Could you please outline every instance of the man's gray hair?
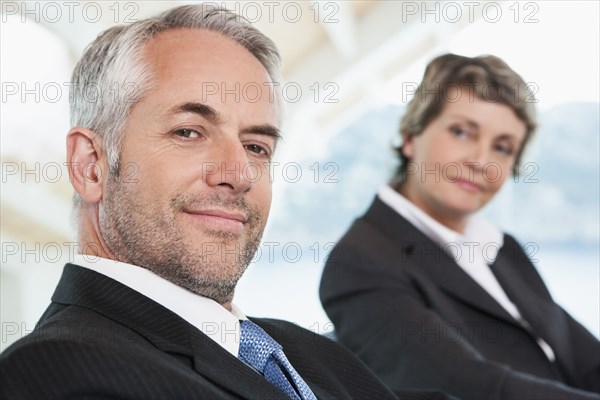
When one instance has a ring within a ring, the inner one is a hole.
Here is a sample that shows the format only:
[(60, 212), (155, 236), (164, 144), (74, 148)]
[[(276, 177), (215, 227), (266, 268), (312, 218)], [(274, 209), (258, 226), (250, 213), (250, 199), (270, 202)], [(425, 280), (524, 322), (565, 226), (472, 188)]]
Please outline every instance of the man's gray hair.
[[(110, 174), (118, 175), (122, 135), (131, 108), (152, 86), (152, 78), (149, 66), (144, 63), (142, 52), (145, 44), (153, 37), (161, 32), (172, 29), (200, 29), (215, 32), (242, 45), (262, 63), (275, 87), (280, 80), (280, 56), (274, 43), (242, 17), (226, 9), (208, 4), (179, 6), (156, 17), (138, 21), (130, 25), (115, 26), (101, 33), (86, 49), (81, 59), (75, 67), (72, 77), (70, 98), (71, 102), (71, 125), (88, 128), (97, 134), (107, 155)], [(283, 102), (280, 91), (275, 90), (274, 98), (281, 119)], [(75, 192), (73, 203), (75, 213), (81, 202), (79, 195)]]

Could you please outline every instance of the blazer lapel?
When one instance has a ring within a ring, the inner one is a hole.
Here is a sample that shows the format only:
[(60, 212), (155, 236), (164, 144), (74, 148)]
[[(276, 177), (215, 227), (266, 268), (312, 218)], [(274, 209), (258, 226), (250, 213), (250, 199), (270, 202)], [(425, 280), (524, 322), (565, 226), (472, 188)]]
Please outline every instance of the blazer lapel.
[(71, 264), (67, 264), (52, 299), (55, 303), (76, 305), (91, 309), (133, 330), (145, 338), (161, 351), (189, 356), (193, 359), (193, 366), (195, 371), (218, 386), (223, 388), (225, 392), (232, 392), (244, 398), (279, 399), (286, 398), (283, 394), (260, 375), (196, 328), (168, 309), (128, 287), (99, 273)]
[(416, 275), (426, 275), (427, 279), (431, 280), (449, 295), (481, 311), (485, 312), (514, 325), (520, 326), (516, 320), (493, 298), (458, 265), (445, 250), (434, 242), (399, 214), (384, 203), (377, 197), (365, 216), (367, 220), (379, 228), (391, 245), (398, 249), (399, 260), (403, 260)]
[(205, 335), (195, 334), (192, 338), (192, 347), (194, 355), (194, 369), (200, 374), (206, 377), (226, 390), (234, 393), (243, 398), (280, 399), (286, 399), (285, 395), (278, 389), (270, 383), (261, 375), (225, 350)]
[(90, 270), (71, 264), (66, 264), (62, 276), (52, 297), (52, 302), (69, 305), (75, 305), (91, 309), (133, 330), (163, 351), (192, 356), (189, 338), (189, 330), (192, 326), (167, 309), (132, 289), (108, 277)]
[(535, 336), (539, 336), (552, 343), (560, 343), (559, 338), (554, 338), (552, 327), (548, 326), (544, 321), (563, 321), (562, 315), (556, 311), (558, 310), (553, 303), (543, 301), (540, 296), (532, 296), (531, 293), (532, 288), (514, 268), (518, 268), (518, 264), (511, 262), (509, 255), (501, 251), (496, 260), (491, 267), (494, 274), (510, 299), (516, 305), (524, 320), (528, 322), (528, 327)]

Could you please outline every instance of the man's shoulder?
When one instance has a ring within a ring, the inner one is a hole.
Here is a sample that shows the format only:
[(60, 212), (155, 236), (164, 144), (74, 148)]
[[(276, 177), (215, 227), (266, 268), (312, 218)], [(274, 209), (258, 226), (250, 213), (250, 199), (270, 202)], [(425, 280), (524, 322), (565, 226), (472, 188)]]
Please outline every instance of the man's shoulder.
[(142, 337), (124, 325), (90, 309), (73, 305), (65, 306), (52, 304), (48, 309), (45, 315), (31, 332), (18, 340), (6, 349), (0, 356), (0, 362), (5, 365), (18, 364), (33, 357), (37, 359), (44, 359), (48, 362), (60, 358), (63, 364), (67, 354), (70, 359), (76, 359), (78, 355), (85, 354), (87, 358), (96, 356), (107, 358), (117, 355), (122, 355), (126, 348), (132, 345), (139, 347), (150, 347), (149, 343)]
[(396, 389), (395, 396), (385, 384), (356, 356), (336, 341), (309, 329), (304, 328), (286, 320), (259, 318), (250, 318), (264, 329), (284, 347), (284, 351), (292, 364), (304, 378), (308, 378), (312, 381), (316, 378), (312, 375), (317, 371), (318, 375), (317, 379), (322, 383), (327, 379), (342, 383), (345, 393), (338, 393), (340, 398), (368, 398), (389, 399), (400, 398), (410, 400), (419, 400), (432, 399), (447, 400), (451, 399), (445, 393), (426, 390)]
[[(173, 356), (159, 350), (141, 335), (122, 324), (92, 310), (75, 306), (66, 306), (40, 322), (33, 331), (10, 346), (0, 356), (0, 372), (1, 378), (0, 398), (85, 398), (88, 394), (92, 398), (116, 397), (125, 398), (160, 397), (162, 389), (175, 387), (177, 382), (189, 385), (190, 378), (186, 377), (184, 365)], [(158, 389), (154, 396), (145, 385), (131, 385), (132, 382), (155, 384)]]
[(391, 391), (353, 354), (339, 343), (311, 330), (303, 328), (291, 322), (275, 319), (252, 318), (252, 320), (260, 326), (282, 346), (285, 354), (293, 366), (305, 380), (318, 386), (328, 387), (328, 391), (336, 394), (337, 398), (364, 398), (395, 399)]

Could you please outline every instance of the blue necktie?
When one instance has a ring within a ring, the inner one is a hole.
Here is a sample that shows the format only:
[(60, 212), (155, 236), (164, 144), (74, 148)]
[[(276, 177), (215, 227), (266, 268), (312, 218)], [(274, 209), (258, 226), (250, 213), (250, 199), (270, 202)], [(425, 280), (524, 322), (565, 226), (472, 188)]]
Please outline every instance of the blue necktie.
[(246, 363), (262, 373), (266, 380), (281, 390), (292, 399), (301, 400), (316, 400), (316, 397), (308, 386), (291, 365), (283, 352), (282, 347), (261, 328), (254, 323), (248, 320), (242, 320), (240, 323), (241, 334), (240, 339), (239, 358)]

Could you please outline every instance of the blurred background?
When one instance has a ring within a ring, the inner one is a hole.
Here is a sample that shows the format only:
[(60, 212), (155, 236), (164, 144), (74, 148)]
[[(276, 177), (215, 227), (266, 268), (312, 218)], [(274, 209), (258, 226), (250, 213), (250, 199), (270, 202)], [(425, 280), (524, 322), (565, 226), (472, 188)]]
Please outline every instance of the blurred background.
[[(223, 5), (245, 16), (278, 44), (283, 57), (283, 72), (286, 83), (282, 87), (287, 106), (283, 140), (273, 167), (274, 199), (270, 218), (261, 247), (236, 292), (235, 302), (249, 315), (289, 319), (320, 334), (333, 329), (320, 306), (317, 292), (320, 275), (328, 252), (357, 216), (364, 212), (379, 187), (387, 182), (397, 164), (391, 147), (398, 144), (398, 122), (430, 59), (447, 51), (469, 56), (493, 53), (508, 62), (536, 93), (541, 126), (525, 158), (522, 177), (510, 180), (483, 213), (523, 243), (557, 301), (598, 337), (600, 333), (599, 188), (600, 176), (599, 1), (450, 1), (387, 1), (333, 1), (209, 2)], [(71, 260), (75, 250), (75, 235), (69, 221), (72, 191), (65, 166), (65, 137), (69, 129), (68, 92), (71, 71), (86, 45), (106, 28), (151, 16), (185, 1), (64, 2), (5, 1), (1, 3), (0, 77), (2, 84), (0, 119), (1, 179), (1, 350), (31, 330), (48, 303), (65, 262)]]

